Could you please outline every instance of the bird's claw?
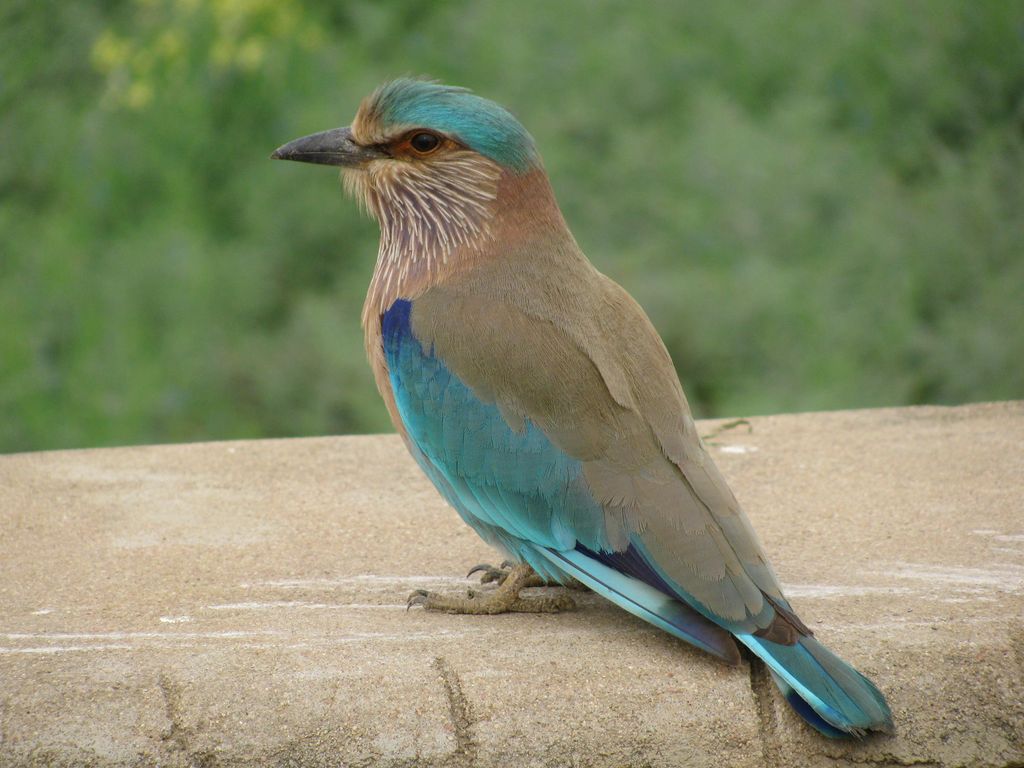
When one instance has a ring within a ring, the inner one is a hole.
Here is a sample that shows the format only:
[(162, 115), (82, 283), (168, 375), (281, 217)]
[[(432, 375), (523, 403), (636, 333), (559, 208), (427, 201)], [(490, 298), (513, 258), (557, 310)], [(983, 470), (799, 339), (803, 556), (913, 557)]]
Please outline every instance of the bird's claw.
[(412, 592), (407, 599), (406, 611), (417, 604), (426, 607), (430, 600), (431, 594), (425, 590), (419, 589)]
[(501, 585), (508, 576), (515, 564), (511, 560), (506, 560), (497, 568), (489, 564), (483, 563), (475, 565), (467, 574), (467, 579), (477, 573), (482, 573), (480, 580), (481, 584), (495, 583)]

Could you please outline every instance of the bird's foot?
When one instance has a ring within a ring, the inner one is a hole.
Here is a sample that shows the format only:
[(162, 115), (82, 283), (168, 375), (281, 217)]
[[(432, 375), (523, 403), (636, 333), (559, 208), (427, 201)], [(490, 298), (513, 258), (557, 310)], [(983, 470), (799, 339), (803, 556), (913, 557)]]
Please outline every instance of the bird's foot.
[[(499, 586), (503, 584), (516, 567), (516, 563), (510, 560), (506, 560), (497, 567), (484, 563), (476, 565), (467, 572), (467, 579), (477, 573), (481, 573), (480, 580), (481, 584), (495, 583)], [(528, 576), (524, 578), (520, 588), (550, 586), (547, 582), (538, 575), (531, 568)]]
[[(488, 566), (476, 566), (470, 574), (483, 570), (485, 583), (498, 580), (498, 587), (484, 592), (470, 591), (466, 597), (447, 596), (422, 590), (415, 590), (407, 599), (407, 608), (417, 604), (429, 610), (458, 614), (491, 615), (509, 612), (551, 613), (575, 609), (575, 602), (566, 594), (537, 597), (525, 597), (520, 595), (520, 590), (533, 586), (544, 586), (545, 582), (525, 562), (508, 569), (495, 569)], [(486, 578), (492, 573), (501, 574), (500, 581), (498, 575), (491, 579)]]
[[(475, 566), (467, 573), (467, 578), (472, 576), (476, 573), (481, 573), (480, 584), (496, 583), (498, 585), (502, 585), (517, 564), (508, 559), (497, 567), (484, 563)], [(553, 581), (548, 581), (544, 579), (531, 569), (532, 577), (527, 578), (520, 588), (539, 587), (557, 587), (561, 586), (570, 589), (584, 591), (589, 589), (576, 579), (570, 578), (563, 584)]]

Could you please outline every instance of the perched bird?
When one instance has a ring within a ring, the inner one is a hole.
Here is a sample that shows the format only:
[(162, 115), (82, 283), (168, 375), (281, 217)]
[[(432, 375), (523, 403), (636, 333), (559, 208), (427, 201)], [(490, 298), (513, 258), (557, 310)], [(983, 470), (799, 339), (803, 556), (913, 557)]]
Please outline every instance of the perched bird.
[(887, 701), (871, 682), (821, 644), (791, 609), (751, 525), (701, 442), (668, 351), (640, 306), (618, 285), (594, 269), (566, 226), (531, 135), (506, 109), (465, 89), (414, 79), (398, 79), (382, 86), (362, 102), (351, 125), (307, 136), (277, 148), (272, 157), (341, 167), (344, 184), (380, 223), (380, 248), (363, 313), (366, 347), (378, 387), (396, 427), (420, 467), (473, 530), (516, 563), (498, 588), (462, 598), (419, 592), (409, 599), (430, 609), (472, 613), (558, 609), (572, 603), (564, 598), (522, 598), (518, 590), (541, 579), (562, 584), (574, 579), (648, 622), (732, 664), (740, 663), (737, 641), (766, 663), (785, 698), (813, 727), (832, 737), (893, 730)]

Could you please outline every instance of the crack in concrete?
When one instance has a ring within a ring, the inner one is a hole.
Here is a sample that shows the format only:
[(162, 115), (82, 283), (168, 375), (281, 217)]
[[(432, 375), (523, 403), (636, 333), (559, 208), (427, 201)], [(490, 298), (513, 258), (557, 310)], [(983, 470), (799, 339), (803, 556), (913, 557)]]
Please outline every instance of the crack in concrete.
[[(1000, 719), (999, 725), (1006, 735), (1008, 742), (1016, 749), (1024, 751), (1024, 730), (1018, 725), (1024, 721), (1023, 717), (1016, 722), (1012, 719), (1024, 709), (1019, 698), (1013, 707), (1009, 717)], [(1010, 640), (1010, 648), (1014, 663), (1019, 672), (1017, 680), (1024, 679), (1024, 625), (1015, 622), (1011, 627)], [(1024, 768), (1024, 760), (1007, 764), (1007, 768)]]
[(168, 742), (170, 753), (179, 752), (184, 754), (189, 768), (212, 768), (215, 763), (212, 753), (194, 750), (191, 746), (189, 729), (183, 724), (182, 719), (181, 691), (180, 686), (172, 682), (166, 674), (161, 674), (157, 682), (163, 698), (166, 716), (170, 722), (170, 726), (166, 733), (161, 735), (162, 740)]
[(158, 683), (164, 702), (165, 714), (170, 723), (169, 729), (160, 737), (171, 745), (172, 750), (188, 751), (187, 737), (180, 723), (180, 690), (165, 674), (161, 674)]
[(778, 722), (772, 696), (773, 683), (767, 668), (762, 660), (749, 653), (748, 659), (751, 689), (757, 713), (759, 735), (761, 743), (763, 761), (766, 766), (775, 766), (782, 765), (782, 751), (777, 732)]
[(439, 656), (434, 659), (433, 665), (440, 677), (444, 688), (456, 742), (456, 749), (454, 755), (454, 765), (471, 766), (476, 764), (477, 746), (470, 730), (474, 723), (469, 705), (458, 674), (444, 657)]

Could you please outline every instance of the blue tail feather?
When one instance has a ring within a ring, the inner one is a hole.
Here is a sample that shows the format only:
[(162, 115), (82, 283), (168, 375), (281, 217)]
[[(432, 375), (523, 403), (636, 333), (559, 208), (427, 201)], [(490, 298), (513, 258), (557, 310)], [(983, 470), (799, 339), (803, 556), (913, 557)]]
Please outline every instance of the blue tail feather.
[(830, 738), (845, 738), (851, 736), (849, 732), (834, 727), (817, 714), (805, 700), (787, 683), (772, 671), (772, 678), (786, 700), (790, 705), (806, 722), (820, 733)]
[(870, 681), (812, 637), (803, 637), (795, 645), (787, 646), (750, 635), (736, 635), (738, 639), (766, 663), (785, 698), (808, 723), (827, 736), (836, 737), (863, 734), (870, 730), (893, 732), (892, 716), (884, 697)]
[[(869, 731), (893, 732), (892, 716), (883, 696), (870, 681), (811, 636), (802, 637), (795, 645), (785, 645), (747, 634), (738, 634), (734, 636), (765, 662), (782, 694), (798, 714), (820, 733), (832, 738), (860, 736)], [(534, 553), (543, 557), (552, 565), (628, 611), (673, 635), (732, 663), (740, 660), (732, 635), (662, 589), (657, 580), (624, 561), (606, 562), (607, 558), (586, 550), (561, 551), (533, 546)]]

